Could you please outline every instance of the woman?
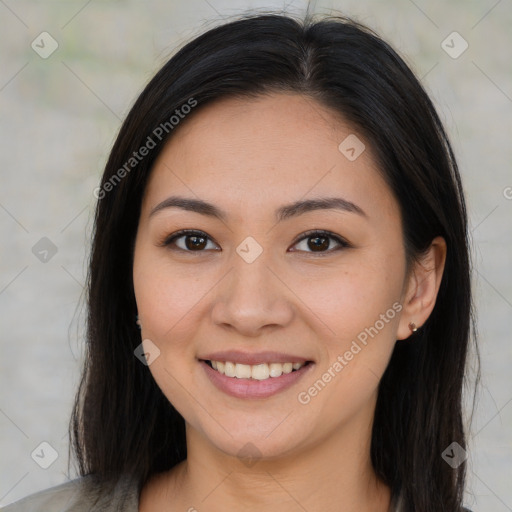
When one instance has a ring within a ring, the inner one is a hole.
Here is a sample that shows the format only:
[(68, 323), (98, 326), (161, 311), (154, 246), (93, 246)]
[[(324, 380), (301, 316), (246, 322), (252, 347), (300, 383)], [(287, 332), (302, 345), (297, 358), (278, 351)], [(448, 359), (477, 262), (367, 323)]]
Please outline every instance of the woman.
[(403, 60), (370, 29), (341, 17), (299, 21), (284, 15), (255, 15), (224, 24), (194, 39), (169, 60), (142, 92), (120, 130), (96, 194), (98, 201), (89, 276), (88, 354), (70, 428), (81, 477), (18, 502), (4, 510), (122, 510), (127, 511), (308, 510), (403, 512), (462, 511), (466, 454), (461, 397), (472, 318), (466, 211), (459, 173), (452, 149), (430, 99)]

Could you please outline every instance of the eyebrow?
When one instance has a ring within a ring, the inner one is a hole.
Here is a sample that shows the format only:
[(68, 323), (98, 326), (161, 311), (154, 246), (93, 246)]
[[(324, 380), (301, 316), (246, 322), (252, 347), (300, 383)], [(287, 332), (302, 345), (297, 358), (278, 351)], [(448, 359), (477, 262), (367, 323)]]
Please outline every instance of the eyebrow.
[[(276, 218), (278, 222), (316, 210), (334, 209), (357, 214), (364, 217), (367, 217), (366, 213), (355, 203), (339, 197), (326, 197), (306, 200), (299, 200), (290, 204), (279, 207), (276, 211)], [(216, 206), (203, 200), (178, 196), (170, 196), (155, 206), (150, 212), (149, 218), (161, 211), (173, 207), (189, 211), (216, 218), (222, 221), (227, 221), (228, 214)]]

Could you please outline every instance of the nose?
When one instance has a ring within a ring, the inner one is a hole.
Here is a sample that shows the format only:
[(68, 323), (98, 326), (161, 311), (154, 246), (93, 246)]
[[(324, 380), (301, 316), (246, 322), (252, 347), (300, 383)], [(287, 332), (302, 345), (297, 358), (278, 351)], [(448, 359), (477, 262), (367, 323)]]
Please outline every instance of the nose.
[(252, 263), (248, 263), (237, 254), (233, 255), (232, 269), (224, 279), (219, 283), (212, 312), (212, 319), (215, 324), (235, 331), (247, 337), (256, 337), (269, 330), (287, 326), (292, 320), (294, 314), (293, 295), (278, 272), (264, 256), (265, 252)]

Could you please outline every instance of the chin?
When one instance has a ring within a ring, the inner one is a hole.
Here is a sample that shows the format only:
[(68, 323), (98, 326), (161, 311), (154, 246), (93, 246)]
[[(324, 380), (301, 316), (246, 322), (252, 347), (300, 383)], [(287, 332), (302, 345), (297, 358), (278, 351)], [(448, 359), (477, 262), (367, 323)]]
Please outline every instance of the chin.
[(269, 460), (284, 457), (303, 450), (306, 445), (311, 442), (314, 429), (304, 421), (290, 421), (292, 416), (299, 416), (293, 413), (287, 412), (277, 419), (275, 415), (262, 418), (261, 411), (258, 416), (248, 414), (243, 417), (239, 416), (231, 422), (229, 417), (225, 416), (220, 417), (215, 421), (208, 417), (208, 423), (200, 427), (201, 434), (206, 441), (227, 455), (251, 461), (261, 459)]

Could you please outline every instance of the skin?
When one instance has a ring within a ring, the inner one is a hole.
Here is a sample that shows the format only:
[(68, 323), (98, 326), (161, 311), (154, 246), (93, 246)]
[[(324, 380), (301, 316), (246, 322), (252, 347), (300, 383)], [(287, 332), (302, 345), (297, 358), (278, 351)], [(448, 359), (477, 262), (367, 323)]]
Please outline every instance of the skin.
[[(140, 511), (212, 511), (239, 510), (322, 511), (388, 511), (391, 491), (374, 474), (370, 459), (370, 439), (378, 385), (397, 340), (410, 337), (409, 321), (421, 328), (434, 306), (444, 266), (447, 245), (438, 237), (420, 260), (407, 269), (398, 203), (380, 175), (368, 142), (334, 113), (303, 95), (277, 93), (251, 99), (224, 99), (208, 105), (183, 122), (157, 159), (144, 195), (135, 248), (133, 278), (143, 340), (151, 340), (161, 351), (149, 368), (159, 386), (186, 421), (188, 459), (176, 467), (151, 479), (142, 489)], [(265, 399), (241, 399), (226, 395), (211, 384), (197, 358), (208, 352), (231, 349), (253, 352), (268, 350), (300, 355), (315, 363), (308, 373), (289, 389)], [(299, 402), (297, 394), (308, 390), (366, 328), (372, 326), (397, 302), (402, 308), (307, 405)], [(333, 209), (310, 211), (277, 223), (273, 211), (296, 200), (338, 196), (356, 204), (366, 215)], [(172, 194), (209, 201), (226, 212), (226, 221), (174, 207), (149, 215), (153, 208)], [(204, 231), (209, 238), (205, 249), (186, 252), (185, 237), (166, 247), (160, 242), (173, 233), (184, 228)], [(328, 247), (316, 252), (300, 235), (310, 229), (322, 229), (344, 238), (351, 246), (341, 248), (333, 238)], [(355, 161), (350, 161), (337, 148), (348, 135), (355, 133), (367, 148)], [(235, 250), (250, 235), (264, 250), (254, 262), (248, 264)], [(257, 448), (255, 463), (249, 466), (236, 455), (249, 442)]]

